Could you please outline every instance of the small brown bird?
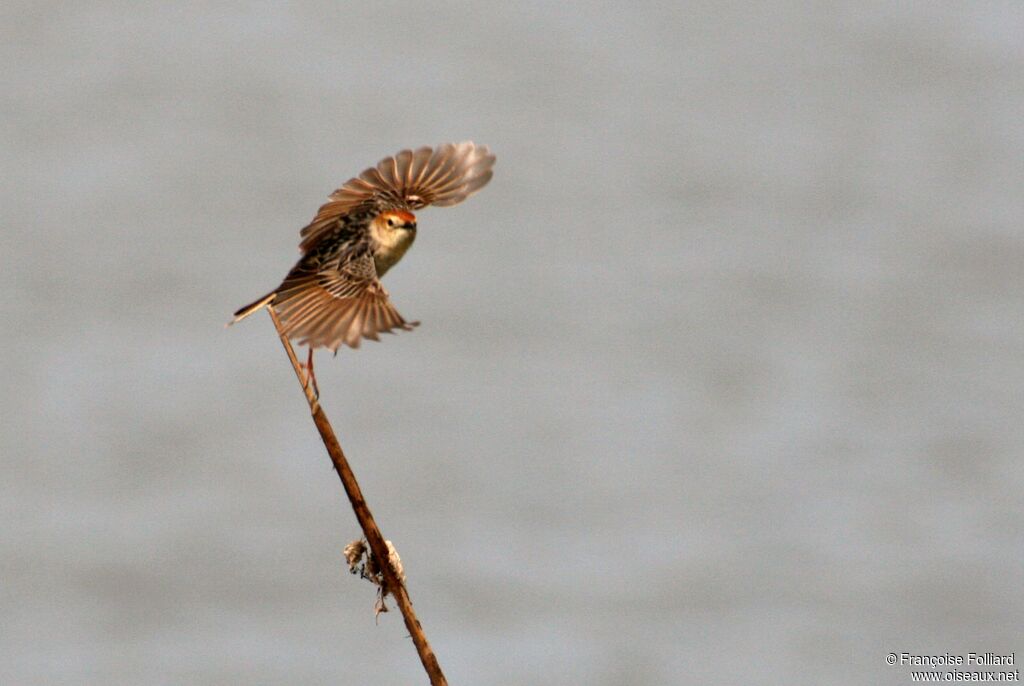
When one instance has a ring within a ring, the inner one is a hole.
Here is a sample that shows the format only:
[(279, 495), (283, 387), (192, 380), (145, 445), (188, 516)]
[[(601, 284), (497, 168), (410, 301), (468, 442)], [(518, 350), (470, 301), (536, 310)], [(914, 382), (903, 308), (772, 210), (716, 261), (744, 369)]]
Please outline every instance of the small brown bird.
[(285, 335), (309, 346), (307, 369), (312, 381), (312, 350), (322, 346), (336, 352), (342, 344), (358, 349), (362, 337), (378, 341), (378, 333), (413, 328), (395, 309), (379, 279), (402, 258), (415, 239), (417, 224), (413, 211), (430, 205), (451, 206), (459, 203), (489, 183), (495, 158), (487, 147), (467, 142), (400, 151), (351, 179), (332, 194), (308, 226), (300, 230), (302, 256), (277, 289), (235, 312), (231, 325), (270, 304), (279, 316)]

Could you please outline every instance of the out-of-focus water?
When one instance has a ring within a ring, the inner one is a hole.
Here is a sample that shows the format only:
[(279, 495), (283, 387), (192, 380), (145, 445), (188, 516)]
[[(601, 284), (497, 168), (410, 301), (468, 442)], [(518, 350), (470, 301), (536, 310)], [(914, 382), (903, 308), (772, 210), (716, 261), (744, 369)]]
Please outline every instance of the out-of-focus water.
[(0, 193), (5, 379), (1, 393), (0, 680), (5, 684), (405, 684), (426, 682), (397, 612), (373, 621), (373, 589), (344, 573), (341, 549), (358, 531), (267, 317), (224, 330), (230, 311), (276, 285), (296, 257), (297, 232), (334, 187), (401, 147), (472, 138), (498, 153), (494, 182), (461, 207), (423, 211), (417, 245), (385, 281), (400, 311), (421, 328), (319, 363), (322, 397), (384, 532), (399, 546), (422, 621), (452, 684), (904, 684), (910, 669), (885, 665), (886, 653), (1023, 652), (1024, 487), (1024, 7), (1018, 3), (705, 4), (443, 4), (149, 5), (103, 2), (87, 4), (8, 3), (1, 11), (3, 182)]

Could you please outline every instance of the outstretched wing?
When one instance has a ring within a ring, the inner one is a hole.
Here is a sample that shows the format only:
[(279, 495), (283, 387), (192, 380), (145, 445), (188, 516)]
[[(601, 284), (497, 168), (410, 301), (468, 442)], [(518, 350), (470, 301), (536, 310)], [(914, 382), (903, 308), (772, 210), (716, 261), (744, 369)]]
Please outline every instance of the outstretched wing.
[(379, 340), (378, 334), (396, 329), (410, 330), (414, 325), (405, 321), (390, 302), (387, 292), (377, 278), (372, 256), (365, 253), (334, 269), (325, 270), (305, 267), (301, 263), (294, 268), (277, 291), (273, 304), (287, 336), (311, 347), (326, 347), (336, 352), (342, 344), (358, 349), (362, 338)]
[(333, 226), (335, 220), (351, 213), (376, 207), (415, 210), (429, 205), (450, 206), (461, 202), (484, 186), (490, 180), (495, 157), (486, 146), (479, 146), (469, 141), (455, 144), (449, 143), (436, 148), (422, 147), (414, 151), (407, 149), (387, 158), (348, 181), (331, 195), (329, 202), (321, 206), (314, 220), (301, 231), (302, 241), (300, 248), (307, 251), (326, 232)]

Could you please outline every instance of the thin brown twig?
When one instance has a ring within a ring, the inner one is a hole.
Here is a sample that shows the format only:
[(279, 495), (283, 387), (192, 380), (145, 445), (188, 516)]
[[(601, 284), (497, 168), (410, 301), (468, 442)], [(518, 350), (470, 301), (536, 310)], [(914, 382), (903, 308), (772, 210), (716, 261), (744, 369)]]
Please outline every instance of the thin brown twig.
[(284, 333), (279, 319), (272, 306), (267, 306), (268, 311), (309, 404), (312, 417), (345, 490), (363, 532), (373, 554), (380, 563), (385, 583), (382, 596), (391, 593), (400, 609), (407, 627), (432, 686), (447, 686), (447, 682), (419, 621), (416, 616), (404, 584), (390, 563), (390, 557), (387, 545), (363, 497), (361, 490), (330, 424), (319, 403), (310, 383), (306, 379), (291, 343)]

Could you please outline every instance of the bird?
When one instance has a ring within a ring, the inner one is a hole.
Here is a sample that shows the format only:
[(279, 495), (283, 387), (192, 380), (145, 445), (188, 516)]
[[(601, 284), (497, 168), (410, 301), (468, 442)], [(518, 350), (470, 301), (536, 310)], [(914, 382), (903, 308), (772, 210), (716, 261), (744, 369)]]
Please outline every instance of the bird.
[(460, 203), (486, 185), (492, 177), (495, 158), (488, 147), (467, 141), (403, 150), (350, 179), (330, 195), (309, 224), (300, 230), (300, 258), (277, 288), (235, 312), (229, 326), (269, 306), (280, 318), (283, 335), (309, 347), (305, 373), (319, 396), (313, 369), (313, 350), (324, 347), (336, 354), (341, 345), (358, 348), (362, 339), (379, 340), (378, 334), (411, 329), (419, 324), (402, 318), (379, 280), (401, 260), (416, 238), (417, 225), (416, 211), (431, 205), (446, 207)]

